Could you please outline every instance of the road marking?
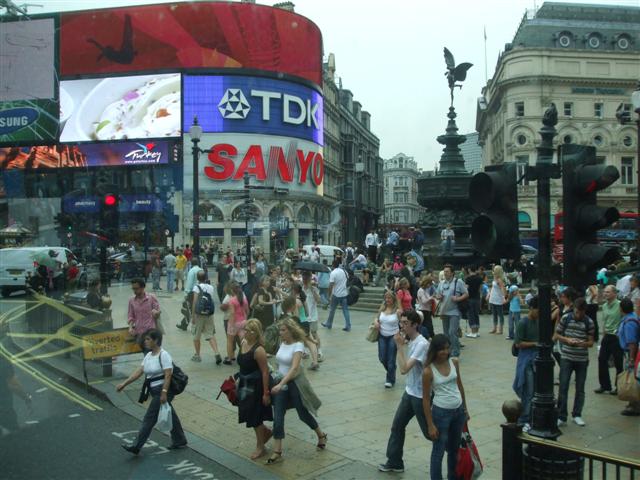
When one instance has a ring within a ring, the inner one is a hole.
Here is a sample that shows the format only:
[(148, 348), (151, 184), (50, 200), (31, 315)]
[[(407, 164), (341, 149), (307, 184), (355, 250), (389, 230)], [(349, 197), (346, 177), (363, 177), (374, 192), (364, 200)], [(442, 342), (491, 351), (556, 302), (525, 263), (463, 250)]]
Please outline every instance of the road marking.
[(52, 380), (41, 372), (30, 365), (26, 361), (16, 357), (9, 352), (4, 345), (0, 344), (0, 354), (14, 365), (33, 377), (36, 380), (44, 384), (76, 403), (91, 411), (102, 411), (103, 409), (99, 406), (76, 393), (66, 387), (57, 384)]
[(37, 390), (36, 389), (36, 393), (42, 393), (48, 390), (48, 388), (46, 387), (42, 387), (44, 388), (41, 388)]
[(75, 413), (77, 414), (72, 414), (68, 415), (68, 418), (74, 418), (79, 417), (82, 415)]
[(25, 421), (24, 423), (28, 425), (39, 424), (39, 421), (35, 420), (30, 420), (32, 421)]

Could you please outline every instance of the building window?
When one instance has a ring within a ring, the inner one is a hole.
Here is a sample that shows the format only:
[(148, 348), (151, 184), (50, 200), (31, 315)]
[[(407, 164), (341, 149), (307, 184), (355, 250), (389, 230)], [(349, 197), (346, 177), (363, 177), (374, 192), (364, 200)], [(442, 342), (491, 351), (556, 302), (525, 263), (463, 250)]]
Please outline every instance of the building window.
[(515, 105), (515, 116), (518, 117), (522, 117), (525, 115), (524, 102), (516, 102)]
[(601, 38), (599, 34), (597, 33), (594, 33), (590, 34), (587, 40), (587, 44), (590, 48), (595, 49), (596, 49), (600, 48), (601, 42)]
[(573, 104), (572, 102), (564, 102), (564, 116), (570, 117), (572, 116), (572, 112)]
[(571, 135), (565, 135), (563, 138), (563, 143), (568, 144), (572, 143), (573, 140)]
[(599, 102), (595, 103), (594, 104), (594, 116), (601, 119), (604, 118), (604, 104)]
[(572, 37), (573, 37), (571, 33), (566, 31), (562, 31), (558, 36), (558, 43), (561, 47), (566, 48), (570, 47), (572, 43)]
[(627, 147), (631, 147), (633, 144), (633, 140), (631, 136), (627, 135), (623, 138), (623, 145)]
[(596, 164), (601, 165), (605, 165), (606, 163), (606, 156), (596, 156)]
[(518, 211), (518, 219), (519, 227), (522, 228), (531, 228), (532, 224), (531, 217), (527, 212), (523, 211)]
[[(527, 167), (529, 163), (529, 155), (521, 155), (517, 156), (516, 155), (517, 177), (518, 180), (524, 176), (526, 172)], [(530, 181), (526, 178), (524, 178), (521, 185), (529, 185)]]
[(617, 47), (622, 50), (626, 50), (628, 49), (630, 45), (629, 39), (630, 38), (625, 35), (620, 35), (617, 40), (616, 43)]
[(525, 135), (521, 134), (517, 136), (517, 141), (518, 145), (525, 145), (527, 142), (527, 138)]
[(601, 135), (597, 135), (593, 137), (593, 144), (596, 146), (600, 146), (602, 145), (604, 141), (602, 136)]
[(633, 163), (634, 157), (622, 157), (621, 162), (621, 183), (625, 185), (633, 185)]

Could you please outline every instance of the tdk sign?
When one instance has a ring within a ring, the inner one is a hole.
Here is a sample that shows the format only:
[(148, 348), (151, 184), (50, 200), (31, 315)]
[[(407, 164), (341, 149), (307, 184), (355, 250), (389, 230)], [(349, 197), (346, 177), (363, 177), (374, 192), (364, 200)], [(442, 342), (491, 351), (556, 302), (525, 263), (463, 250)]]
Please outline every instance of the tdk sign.
[(184, 75), (183, 97), (184, 111), (183, 119), (185, 131), (189, 130), (192, 120), (196, 115), (205, 133), (255, 133), (294, 137), (312, 141), (323, 146), (323, 99), (321, 94), (314, 89), (294, 82), (256, 77), (230, 76), (206, 76)]

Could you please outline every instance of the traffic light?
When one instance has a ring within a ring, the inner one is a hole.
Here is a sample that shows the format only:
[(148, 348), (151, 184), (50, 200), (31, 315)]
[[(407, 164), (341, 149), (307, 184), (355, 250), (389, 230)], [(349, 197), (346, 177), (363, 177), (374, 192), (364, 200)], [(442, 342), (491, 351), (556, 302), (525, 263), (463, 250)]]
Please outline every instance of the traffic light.
[(563, 195), (563, 284), (580, 288), (596, 283), (596, 270), (609, 265), (619, 257), (617, 248), (598, 245), (597, 231), (619, 220), (619, 211), (613, 207), (597, 207), (597, 192), (611, 186), (619, 177), (619, 171), (613, 166), (596, 163), (596, 148), (571, 144), (562, 144), (559, 149), (559, 157), (562, 167)]
[(489, 259), (498, 260), (502, 258), (511, 258), (516, 259), (520, 258), (521, 248), (519, 237), (518, 210), (517, 206), (516, 167), (515, 163), (505, 163), (505, 164), (485, 167), (485, 171), (473, 176), (469, 186), (469, 198), (471, 205), (480, 215), (474, 219), (471, 228), (471, 237), (474, 248)]
[(118, 195), (114, 193), (105, 193), (102, 197), (100, 216), (100, 229), (103, 235), (108, 238), (108, 243), (113, 245), (118, 243), (119, 233), (119, 206), (120, 200)]

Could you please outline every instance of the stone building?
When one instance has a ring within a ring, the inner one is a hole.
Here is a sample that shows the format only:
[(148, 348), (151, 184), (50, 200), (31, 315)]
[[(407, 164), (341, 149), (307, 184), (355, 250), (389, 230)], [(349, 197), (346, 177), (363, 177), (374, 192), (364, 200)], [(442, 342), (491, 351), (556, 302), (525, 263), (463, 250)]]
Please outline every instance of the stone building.
[(482, 146), (478, 145), (479, 135), (476, 131), (472, 133), (466, 134), (465, 133), (466, 141), (460, 145), (460, 151), (464, 158), (465, 165), (465, 169), (469, 172), (474, 174), (483, 171), (483, 162), (482, 153), (483, 155)]
[(384, 161), (384, 217), (383, 224), (388, 225), (414, 225), (418, 222), (422, 208), (417, 201), (417, 180), (421, 172), (418, 168), (415, 159), (403, 153), (399, 153), (393, 157)]
[[(615, 117), (617, 108), (631, 109), (630, 98), (640, 74), (640, 8), (605, 5), (570, 4), (547, 2), (534, 14), (526, 14), (521, 21), (512, 43), (506, 45), (498, 60), (493, 76), (484, 88), (478, 101), (476, 123), (485, 165), (517, 162), (520, 177), (527, 165), (535, 162), (542, 117), (546, 108), (553, 102), (558, 110), (556, 145), (562, 142), (596, 146), (599, 161), (617, 167), (620, 172), (620, 180), (598, 195), (603, 204), (616, 206), (620, 211), (635, 211), (638, 187), (634, 173), (638, 167), (636, 153), (638, 139), (634, 125), (620, 125)], [(521, 230), (537, 230), (536, 187), (526, 180), (518, 188)], [(558, 179), (552, 183), (552, 214), (562, 209), (561, 183)]]

